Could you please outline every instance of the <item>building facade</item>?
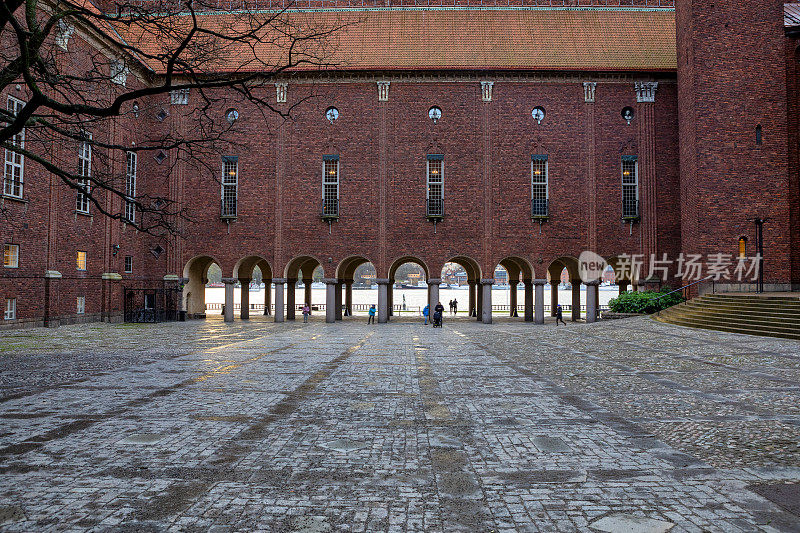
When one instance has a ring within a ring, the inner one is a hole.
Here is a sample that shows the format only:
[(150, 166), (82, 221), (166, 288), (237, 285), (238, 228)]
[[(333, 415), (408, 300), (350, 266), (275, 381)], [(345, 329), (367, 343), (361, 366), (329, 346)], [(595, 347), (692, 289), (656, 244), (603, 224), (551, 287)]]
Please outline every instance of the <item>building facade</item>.
[[(590, 250), (615, 265), (632, 256), (642, 256), (642, 271), (616, 277), (623, 287), (644, 285), (655, 259), (691, 254), (739, 256), (742, 241), (747, 255), (755, 255), (755, 219), (764, 219), (764, 282), (776, 291), (800, 289), (800, 254), (796, 38), (781, 2), (758, 0), (723, 9), (710, 1), (688, 0), (673, 7), (662, 0), (640, 0), (633, 6), (609, 7), (607, 2), (581, 2), (581, 6), (342, 8), (295, 10), (304, 17), (358, 20), (333, 37), (336, 67), (292, 70), (257, 90), (280, 113), (267, 112), (231, 91), (218, 89), (209, 114), (232, 131), (213, 151), (188, 160), (177, 151), (142, 152), (101, 162), (143, 191), (166, 197), (187, 210), (178, 236), (156, 237), (104, 216), (52, 176), (7, 149), (3, 196), (5, 265), (0, 280), (0, 299), (7, 307), (1, 327), (122, 319), (126, 309), (147, 306), (205, 316), (204, 288), (208, 266), (218, 263), (226, 285), (227, 319), (233, 320), (234, 283), (246, 287), (256, 265), (275, 288), (265, 296), (277, 320), (293, 319), (298, 301), (284, 287), (322, 267), (328, 287), (329, 320), (339, 319), (357, 266), (371, 261), (379, 287), (379, 322), (390, 318), (394, 272), (405, 261), (422, 265), (435, 301), (444, 263), (462, 264), (471, 287), (469, 308), (483, 321), (491, 322), (491, 286), (497, 265), (505, 267), (510, 283), (524, 282), (525, 319), (541, 322), (541, 287), (550, 280), (557, 285), (566, 267), (575, 295), (580, 298), (579, 255)], [(177, 95), (157, 95), (137, 102), (142, 112), (129, 112), (93, 134), (135, 146), (156, 133), (191, 132), (200, 94), (190, 91)], [(80, 145), (58, 155), (84, 169), (101, 163)], [(79, 28), (70, 39), (74, 56), (97, 45)], [(25, 89), (12, 89), (1, 97), (10, 107), (26, 100)], [(149, 79), (132, 68), (125, 83), (146, 85)], [(108, 210), (124, 212), (126, 203), (107, 194)], [(668, 268), (667, 283), (680, 286), (675, 264)], [(245, 288), (241, 319), (248, 316)]]

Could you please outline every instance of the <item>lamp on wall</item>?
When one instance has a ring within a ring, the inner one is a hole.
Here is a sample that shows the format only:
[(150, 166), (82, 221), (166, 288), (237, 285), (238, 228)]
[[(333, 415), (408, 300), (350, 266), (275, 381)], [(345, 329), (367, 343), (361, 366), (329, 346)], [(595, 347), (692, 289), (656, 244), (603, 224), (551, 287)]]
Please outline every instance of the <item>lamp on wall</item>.
[(112, 255), (115, 256), (116, 256), (120, 248), (120, 245), (118, 244), (113, 244), (112, 247)]

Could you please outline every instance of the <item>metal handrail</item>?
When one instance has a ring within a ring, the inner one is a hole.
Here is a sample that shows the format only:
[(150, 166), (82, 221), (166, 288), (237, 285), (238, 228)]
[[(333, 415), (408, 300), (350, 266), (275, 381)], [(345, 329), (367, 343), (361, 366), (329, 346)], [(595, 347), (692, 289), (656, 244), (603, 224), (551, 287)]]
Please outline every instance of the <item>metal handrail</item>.
[(659, 296), (651, 299), (651, 301), (655, 301), (659, 299), (669, 295), (676, 292), (681, 291), (694, 285), (714, 278), (714, 276), (710, 276), (694, 282)]

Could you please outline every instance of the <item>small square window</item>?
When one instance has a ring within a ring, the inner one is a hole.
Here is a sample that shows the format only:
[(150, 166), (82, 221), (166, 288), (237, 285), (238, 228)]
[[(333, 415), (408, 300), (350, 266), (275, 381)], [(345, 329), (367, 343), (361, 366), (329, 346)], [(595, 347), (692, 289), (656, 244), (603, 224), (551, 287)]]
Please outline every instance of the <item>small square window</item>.
[(9, 268), (17, 268), (19, 261), (19, 245), (13, 244), (4, 244), (4, 267)]
[(125, 256), (124, 261), (124, 272), (127, 273), (132, 273), (132, 256)]
[(77, 301), (76, 310), (77, 314), (84, 314), (85, 312), (85, 296), (79, 296), (77, 297)]
[(78, 251), (77, 253), (76, 268), (79, 270), (86, 270), (87, 255), (87, 251)]
[(12, 320), (16, 319), (16, 298), (6, 299), (6, 305), (4, 315), (4, 320)]

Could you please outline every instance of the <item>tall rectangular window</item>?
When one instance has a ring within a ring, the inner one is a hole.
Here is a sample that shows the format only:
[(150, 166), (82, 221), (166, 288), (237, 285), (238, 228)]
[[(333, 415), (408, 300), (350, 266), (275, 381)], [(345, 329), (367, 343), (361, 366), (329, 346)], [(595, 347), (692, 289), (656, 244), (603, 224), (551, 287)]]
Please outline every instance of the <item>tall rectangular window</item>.
[(125, 256), (124, 261), (124, 272), (127, 273), (132, 273), (132, 256)]
[(6, 305), (4, 315), (4, 320), (12, 320), (16, 319), (16, 302), (17, 304), (16, 298), (6, 299)]
[(90, 207), (90, 198), (89, 196), (91, 189), (90, 179), (91, 173), (92, 147), (90, 142), (91, 138), (91, 134), (85, 134), (86, 138), (80, 142), (79, 146), (78, 169), (78, 177), (77, 181), (78, 189), (76, 203), (76, 210), (80, 213), (88, 214)]
[(85, 312), (85, 296), (78, 296), (76, 302), (76, 310), (77, 314), (84, 314)]
[(135, 222), (136, 211), (136, 207), (133, 201), (136, 195), (137, 155), (135, 152), (126, 152), (126, 191), (125, 214), (125, 219), (131, 223)]
[(19, 245), (15, 244), (4, 244), (4, 268), (17, 268), (19, 263)]
[[(5, 160), (3, 184), (3, 194), (15, 198), (22, 198), (23, 194), (24, 168), (24, 158), (22, 154), (5, 148)], [(25, 103), (13, 97), (9, 96), (7, 102), (7, 110), (11, 115), (16, 116), (23, 108)], [(20, 132), (12, 136), (8, 143), (10, 145), (24, 149), (25, 129), (23, 128)]]
[(76, 260), (76, 266), (77, 270), (85, 271), (87, 267), (87, 251), (77, 251)]
[(548, 155), (531, 155), (531, 213), (534, 218), (540, 218), (547, 217), (549, 212), (548, 167)]
[(221, 210), (221, 217), (226, 218), (236, 218), (237, 214), (238, 175), (238, 157), (234, 156), (223, 156), (222, 161), (222, 178), (221, 201), (222, 205)]
[(339, 159), (338, 155), (325, 155), (323, 158), (323, 203), (322, 217), (326, 218), (335, 218), (339, 216)]
[(428, 217), (439, 218), (443, 217), (444, 205), (444, 156), (439, 154), (429, 154), (427, 157), (427, 206), (426, 213)]
[(623, 218), (630, 219), (634, 219), (639, 217), (638, 200), (638, 165), (637, 156), (622, 156), (622, 184)]

